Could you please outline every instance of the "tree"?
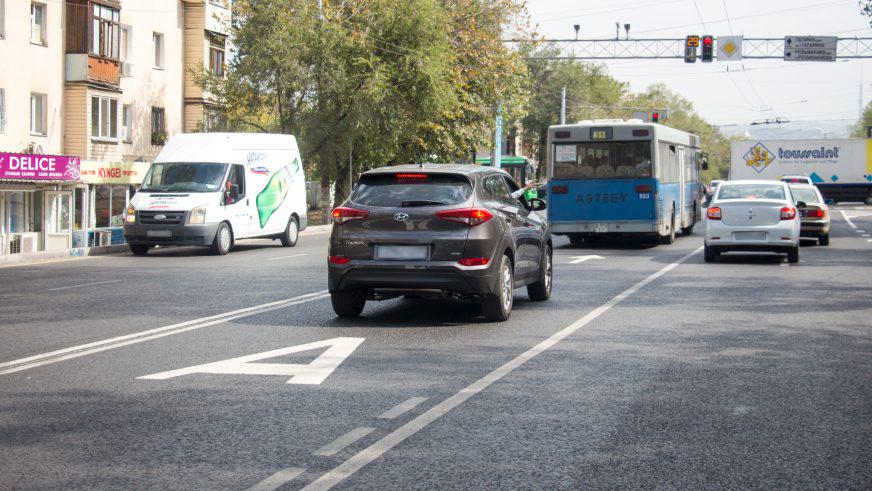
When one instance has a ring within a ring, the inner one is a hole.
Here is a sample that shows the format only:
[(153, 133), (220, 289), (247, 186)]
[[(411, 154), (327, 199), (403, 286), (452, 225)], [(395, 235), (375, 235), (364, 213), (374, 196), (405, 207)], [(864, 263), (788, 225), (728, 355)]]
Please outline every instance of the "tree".
[(864, 109), (862, 117), (853, 127), (851, 133), (851, 137), (856, 138), (866, 138), (867, 135), (866, 130), (866, 126), (872, 126), (872, 102), (869, 102)]
[(344, 198), (351, 159), (358, 168), (427, 160), (452, 160), (485, 139), (497, 105), (501, 102), (510, 114), (516, 114), (524, 104), (524, 63), (500, 42), (502, 30), (523, 18), (525, 11), (521, 0), (378, 0), (327, 2), (321, 11), (312, 0), (236, 0), (232, 35), (237, 51), (223, 79), (201, 71), (196, 79), (224, 106), (229, 128), (297, 134), (310, 178), (320, 178), (325, 199), (331, 183), (336, 185), (337, 199)]

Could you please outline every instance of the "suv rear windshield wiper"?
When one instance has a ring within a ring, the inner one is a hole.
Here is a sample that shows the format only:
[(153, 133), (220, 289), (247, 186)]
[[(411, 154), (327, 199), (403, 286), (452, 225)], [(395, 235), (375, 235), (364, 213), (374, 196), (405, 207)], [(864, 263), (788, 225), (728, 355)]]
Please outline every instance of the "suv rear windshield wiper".
[(436, 206), (445, 205), (446, 203), (441, 201), (423, 200), (411, 200), (407, 201), (403, 201), (401, 205), (403, 207), (431, 206)]

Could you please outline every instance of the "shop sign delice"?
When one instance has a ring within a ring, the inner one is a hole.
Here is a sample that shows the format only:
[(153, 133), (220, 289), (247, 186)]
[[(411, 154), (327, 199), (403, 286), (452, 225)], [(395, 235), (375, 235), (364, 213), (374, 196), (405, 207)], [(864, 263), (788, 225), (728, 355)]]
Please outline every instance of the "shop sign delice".
[(76, 157), (49, 155), (0, 153), (0, 179), (19, 180), (77, 181), (80, 176), (80, 159)]

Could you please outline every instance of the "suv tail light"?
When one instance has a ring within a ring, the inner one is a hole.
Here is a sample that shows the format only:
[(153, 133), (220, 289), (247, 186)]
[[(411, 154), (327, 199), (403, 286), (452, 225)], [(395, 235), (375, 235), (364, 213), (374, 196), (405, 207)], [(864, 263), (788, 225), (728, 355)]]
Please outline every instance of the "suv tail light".
[(364, 219), (369, 215), (368, 211), (345, 207), (339, 207), (332, 210), (331, 216), (334, 223), (339, 225), (352, 220)]
[(336, 264), (340, 265), (349, 263), (351, 259), (345, 256), (333, 255), (335, 256), (329, 256), (328, 258), (328, 262), (332, 264)]
[(721, 220), (722, 216), (722, 212), (720, 208), (718, 207), (709, 207), (707, 211), (707, 218), (711, 220)]
[(824, 218), (826, 215), (824, 210), (817, 209), (819, 210), (806, 210), (805, 215), (806, 217), (817, 218)]
[(457, 221), (465, 224), (471, 227), (474, 227), (485, 223), (495, 217), (492, 213), (484, 209), (472, 208), (467, 209), (459, 209), (439, 211), (436, 214), (437, 218), (444, 220)]
[(466, 258), (456, 261), (460, 264), (464, 266), (483, 266), (489, 264), (489, 258)]
[(782, 207), (780, 212), (780, 216), (781, 220), (791, 220), (795, 219), (796, 215), (796, 209), (792, 207)]

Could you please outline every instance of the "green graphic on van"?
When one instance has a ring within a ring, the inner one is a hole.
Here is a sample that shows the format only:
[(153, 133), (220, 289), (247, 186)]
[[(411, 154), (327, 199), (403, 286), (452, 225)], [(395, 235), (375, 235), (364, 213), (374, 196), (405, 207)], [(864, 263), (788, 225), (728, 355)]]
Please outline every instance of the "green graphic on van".
[(260, 227), (264, 228), (270, 218), (281, 205), (287, 196), (292, 180), (289, 167), (286, 166), (275, 173), (270, 179), (266, 186), (256, 197), (256, 204), (259, 216)]

